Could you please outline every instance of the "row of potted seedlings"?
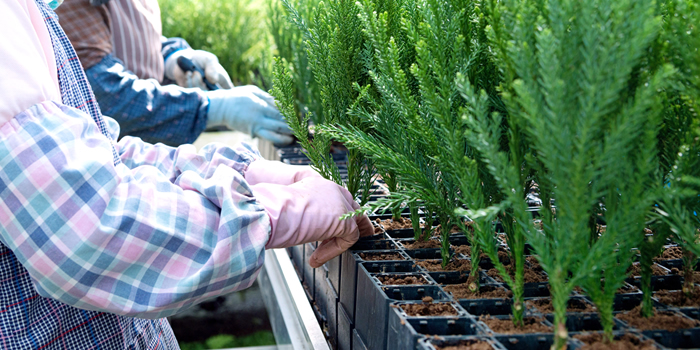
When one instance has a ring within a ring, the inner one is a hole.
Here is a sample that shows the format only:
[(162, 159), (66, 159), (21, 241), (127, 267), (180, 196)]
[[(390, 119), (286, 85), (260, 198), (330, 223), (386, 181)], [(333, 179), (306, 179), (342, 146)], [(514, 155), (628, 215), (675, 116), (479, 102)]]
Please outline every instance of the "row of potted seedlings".
[[(483, 255), (479, 263), (479, 293), (470, 292), (468, 282), (471, 265), (471, 245), (463, 232), (452, 232), (449, 237), (452, 260), (444, 269), (441, 264), (440, 244), (435, 236), (426, 242), (415, 242), (408, 211), (404, 209), (401, 222), (395, 222), (390, 214), (370, 215), (376, 234), (362, 239), (348, 251), (319, 268), (311, 269), (306, 262), (315, 248), (315, 244), (292, 247), (288, 251), (330, 344), (335, 349), (507, 349), (544, 349), (552, 346), (554, 337), (552, 307), (547, 275), (540, 267), (528, 244), (525, 249), (525, 327), (515, 327), (511, 320), (512, 294), (488, 258)], [(700, 301), (682, 297), (682, 250), (670, 240), (661, 255), (655, 258), (651, 283), (656, 317), (651, 321), (638, 316), (642, 298), (638, 263), (633, 264), (625, 284), (616, 292), (613, 304), (615, 340), (633, 348), (685, 349), (700, 348)], [(569, 335), (568, 348), (576, 349), (601, 340), (603, 329), (595, 306), (582, 290), (576, 288), (568, 302), (566, 326)], [(281, 160), (293, 164), (309, 164), (297, 146), (280, 149)], [(499, 258), (504, 266), (510, 266), (509, 247), (503, 242), (499, 247)], [(374, 184), (374, 197), (386, 196), (386, 189), (380, 180)], [(341, 168), (345, 160), (340, 152), (333, 157)], [(428, 219), (421, 212), (421, 223)]]

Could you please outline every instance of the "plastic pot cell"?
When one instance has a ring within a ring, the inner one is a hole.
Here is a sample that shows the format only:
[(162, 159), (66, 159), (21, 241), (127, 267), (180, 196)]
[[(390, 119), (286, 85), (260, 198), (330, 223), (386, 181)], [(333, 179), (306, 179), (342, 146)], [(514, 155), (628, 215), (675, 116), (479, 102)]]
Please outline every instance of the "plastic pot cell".
[(485, 343), (489, 344), (493, 350), (505, 350), (506, 348), (494, 338), (479, 336), (469, 336), (465, 337), (451, 337), (425, 338), (420, 340), (417, 345), (417, 350), (438, 350), (446, 347), (455, 346), (472, 346), (476, 344)]
[(357, 281), (357, 300), (362, 300), (362, 304), (356, 307), (355, 323), (357, 331), (367, 346), (371, 349), (384, 350), (386, 345), (387, 327), (390, 304), (395, 301), (420, 301), (427, 297), (436, 302), (449, 300), (447, 295), (437, 286), (433, 285), (421, 286), (382, 286), (378, 284), (377, 280), (371, 277), (363, 265), (359, 267)]
[[(409, 259), (403, 252), (396, 250), (387, 250), (383, 251), (347, 251), (341, 255), (342, 259), (341, 266), (341, 274), (343, 278), (339, 285), (340, 291), (339, 293), (340, 303), (344, 308), (351, 320), (355, 322), (355, 308), (357, 284), (358, 272), (358, 264), (365, 262), (377, 263), (381, 263), (403, 261), (410, 263)], [(392, 260), (377, 260), (375, 259), (386, 258), (388, 257)]]
[[(599, 315), (596, 313), (567, 313), (566, 324), (566, 328), (570, 333), (585, 332), (603, 331), (603, 327), (600, 321)], [(617, 319), (613, 319), (614, 322), (613, 331), (618, 331), (624, 327), (622, 323)], [(545, 317), (550, 323), (554, 323), (554, 316), (550, 314)]]
[(680, 330), (674, 332), (664, 331), (647, 331), (641, 332), (646, 336), (652, 339), (666, 348), (671, 349), (696, 349), (700, 348), (700, 328)]
[(354, 244), (349, 250), (360, 250), (364, 251), (377, 250), (393, 250), (398, 249), (397, 245), (391, 240), (381, 239), (383, 240), (361, 240)]
[(481, 330), (473, 318), (463, 317), (437, 317), (415, 318), (404, 318), (400, 316), (397, 308), (390, 316), (390, 321), (389, 332), (387, 340), (387, 350), (398, 350), (415, 349), (419, 340), (427, 336), (436, 337), (475, 335)]

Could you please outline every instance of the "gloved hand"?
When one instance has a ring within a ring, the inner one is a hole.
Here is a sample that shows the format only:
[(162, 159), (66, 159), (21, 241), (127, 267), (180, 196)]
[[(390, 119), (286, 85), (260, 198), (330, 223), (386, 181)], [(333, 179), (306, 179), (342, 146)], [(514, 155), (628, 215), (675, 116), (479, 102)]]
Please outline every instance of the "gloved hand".
[(339, 216), (360, 208), (346, 189), (328, 180), (311, 176), (290, 185), (283, 185), (264, 183), (250, 186), (256, 198), (265, 208), (271, 220), (272, 228), (270, 238), (266, 245), (267, 249), (288, 247), (304, 243), (323, 241), (310, 257), (309, 262), (310, 267), (316, 268), (340, 254), (352, 246), (360, 237), (374, 234), (373, 226), (366, 216), (357, 217), (340, 221)]
[(256, 86), (250, 85), (235, 87), (229, 90), (218, 90), (205, 92), (210, 102), (206, 128), (225, 126), (231, 129), (248, 133), (254, 137), (260, 137), (270, 141), (277, 146), (287, 145), (293, 142), (292, 132), (275, 106), (273, 97)]
[(251, 163), (245, 173), (245, 180), (251, 185), (255, 185), (261, 183), (269, 183), (281, 185), (290, 185), (306, 178), (323, 178), (320, 174), (309, 166), (291, 165), (283, 163), (279, 161), (271, 161), (263, 159), (259, 159)]
[(190, 59), (195, 65), (203, 70), (206, 78), (210, 83), (215, 84), (224, 89), (231, 89), (233, 85), (229, 76), (214, 54), (202, 50), (184, 49), (175, 52), (168, 57), (164, 63), (164, 72), (166, 77), (176, 82), (179, 86), (187, 88), (199, 88), (205, 91), (208, 90), (199, 72), (185, 72), (177, 65), (177, 59), (182, 56)]

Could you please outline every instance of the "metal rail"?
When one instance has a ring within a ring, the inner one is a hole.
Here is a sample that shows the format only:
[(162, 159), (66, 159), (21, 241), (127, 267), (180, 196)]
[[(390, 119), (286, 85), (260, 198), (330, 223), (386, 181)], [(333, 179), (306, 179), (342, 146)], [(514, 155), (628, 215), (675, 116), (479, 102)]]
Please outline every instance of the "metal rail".
[(258, 277), (264, 302), (266, 306), (277, 345), (279, 349), (302, 350), (330, 350), (322, 331), (287, 253), (284, 249), (274, 249), (265, 251), (265, 263)]

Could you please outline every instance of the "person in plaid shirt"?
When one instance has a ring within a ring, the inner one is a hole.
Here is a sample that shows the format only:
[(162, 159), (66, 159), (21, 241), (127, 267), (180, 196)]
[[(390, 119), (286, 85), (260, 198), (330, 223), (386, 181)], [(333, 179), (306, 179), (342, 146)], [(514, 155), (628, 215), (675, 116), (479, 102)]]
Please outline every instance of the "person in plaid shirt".
[(263, 262), (263, 250), (322, 240), (308, 263), (316, 268), (351, 246), (360, 236), (374, 234), (367, 216), (341, 221), (338, 215), (360, 208), (345, 189), (322, 178), (309, 167), (296, 167), (261, 159), (259, 153), (244, 143), (232, 148), (212, 143), (198, 152), (190, 144), (174, 148), (162, 144), (152, 145), (130, 136), (117, 141), (118, 124), (101, 114), (73, 48), (59, 26), (54, 12), (44, 0), (8, 0), (0, 2), (0, 72), (0, 219), (0, 349), (179, 349), (165, 317), (210, 298), (251, 286)]

